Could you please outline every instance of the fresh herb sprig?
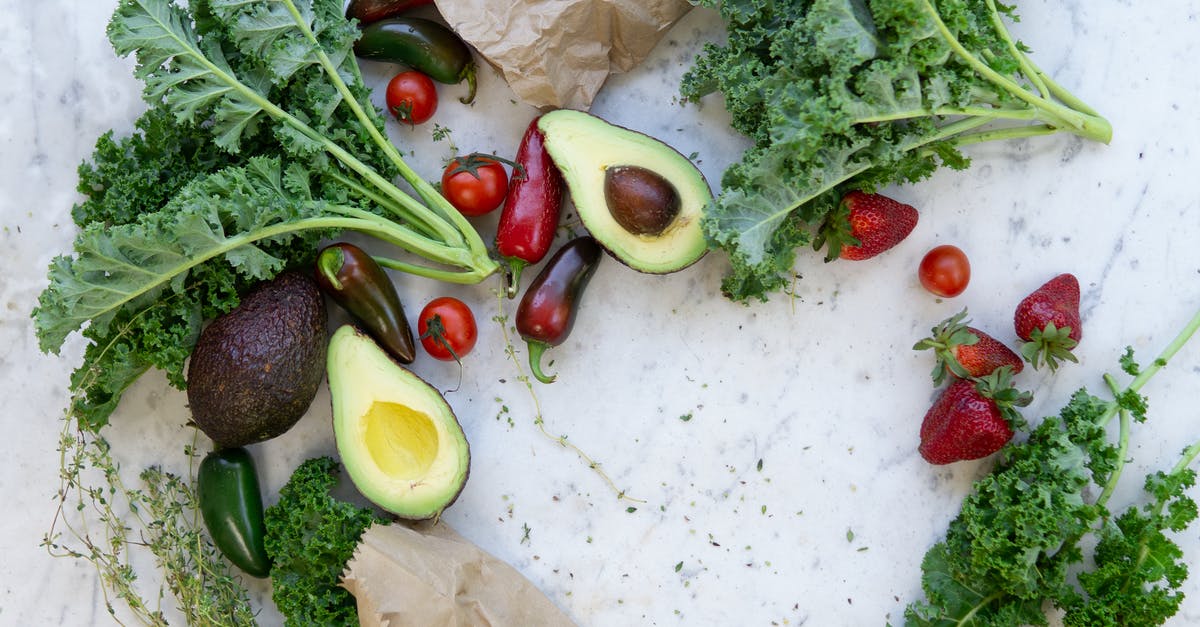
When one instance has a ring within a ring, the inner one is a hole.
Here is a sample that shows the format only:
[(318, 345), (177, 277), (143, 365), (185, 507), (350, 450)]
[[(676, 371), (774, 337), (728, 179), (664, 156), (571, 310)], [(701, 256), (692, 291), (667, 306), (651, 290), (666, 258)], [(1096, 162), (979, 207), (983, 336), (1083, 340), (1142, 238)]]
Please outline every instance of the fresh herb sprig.
[[(140, 484), (127, 486), (107, 440), (100, 435), (78, 428), (73, 421), (65, 421), (59, 445), (62, 471), (54, 523), (41, 542), (51, 555), (85, 560), (93, 565), (101, 581), (107, 610), (118, 623), (130, 616), (143, 625), (165, 626), (170, 624), (161, 604), (168, 592), (176, 599), (176, 606), (189, 625), (256, 625), (255, 613), (239, 576), (213, 545), (200, 520), (196, 504), (194, 444), (184, 450), (189, 460), (189, 475), (185, 478), (154, 466), (140, 473)], [(148, 550), (164, 576), (154, 603), (143, 597), (145, 584), (138, 578), (133, 565), (140, 550)]]
[(682, 95), (693, 102), (712, 92), (722, 92), (734, 127), (755, 143), (723, 176), (722, 192), (703, 223), (712, 244), (728, 252), (733, 269), (722, 285), (726, 295), (737, 300), (762, 297), (785, 286), (799, 247), (809, 244), (820, 231), (833, 258), (847, 241), (832, 227), (846, 218), (837, 200), (850, 189), (869, 191), (888, 185), (923, 180), (941, 165), (963, 170), (970, 162), (959, 148), (981, 142), (1065, 132), (1107, 143), (1111, 136), (1111, 124), (1035, 66), (1003, 21), (1016, 19), (1013, 9), (995, 0), (703, 0), (700, 4), (719, 8), (729, 35), (724, 45), (708, 44), (681, 84)]
[[(1196, 477), (1188, 467), (1200, 452), (1200, 441), (1188, 447), (1172, 471), (1150, 475), (1145, 485), (1152, 502), (1141, 508), (1134, 506), (1115, 518), (1106, 507), (1125, 467), (1132, 423), (1146, 421), (1146, 401), (1139, 391), (1187, 342), (1200, 327), (1200, 311), (1147, 368), (1139, 367), (1128, 349), (1121, 359), (1122, 369), (1133, 378), (1122, 388), (1111, 375), (1104, 377), (1114, 398), (1107, 401), (1080, 389), (1056, 416), (1045, 418), (1024, 441), (1007, 445), (992, 473), (976, 482), (942, 541), (931, 547), (922, 564), (925, 599), (909, 605), (905, 614), (908, 625), (970, 625), (1011, 626), (1048, 624), (1043, 609), (1047, 602), (1065, 610), (1068, 625), (1158, 625), (1174, 614), (1182, 597), (1178, 590), (1187, 572), (1179, 549), (1164, 533), (1182, 529), (1196, 517), (1196, 506), (1185, 493)], [(1083, 561), (1082, 539), (1091, 535), (1098, 538), (1094, 554), (1095, 569), (1078, 574), (1079, 587), (1073, 585), (1067, 571)], [(1107, 427), (1115, 417), (1120, 421), (1117, 442), (1110, 442)], [(1098, 497), (1087, 499), (1093, 488), (1099, 488)]]
[[(379, 258), (387, 267), (439, 280), (473, 284), (494, 273), (498, 267), (477, 232), (434, 188), (407, 165), (383, 133), (383, 118), (370, 102), (351, 49), (359, 31), (344, 17), (340, 0), (195, 0), (183, 8), (171, 0), (121, 0), (108, 27), (109, 39), (120, 56), (134, 54), (149, 110), (138, 123), (136, 135), (117, 142), (109, 133), (99, 140), (92, 162), (80, 167), (80, 191), (89, 197), (72, 212), (81, 229), (72, 254), (52, 260), (49, 283), (33, 315), (41, 349), (56, 353), (70, 334), (80, 329), (89, 341), (84, 363), (71, 380), (77, 398), (72, 410), (87, 429), (102, 428), (127, 386), (152, 366), (164, 369), (173, 385), (183, 387), (183, 364), (205, 320), (232, 309), (250, 284), (273, 277), (285, 267), (310, 262), (319, 239), (347, 229), (364, 232), (407, 252), (401, 259)], [(391, 181), (398, 174), (416, 194), (404, 192)], [(115, 329), (132, 326), (136, 333), (118, 334)]]

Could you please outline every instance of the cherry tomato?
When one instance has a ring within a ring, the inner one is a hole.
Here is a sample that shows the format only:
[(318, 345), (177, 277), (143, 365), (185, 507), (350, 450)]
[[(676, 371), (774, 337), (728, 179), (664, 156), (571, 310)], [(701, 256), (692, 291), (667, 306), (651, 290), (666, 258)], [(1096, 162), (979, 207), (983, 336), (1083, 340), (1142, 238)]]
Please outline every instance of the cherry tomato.
[(939, 245), (928, 252), (920, 262), (918, 276), (923, 287), (933, 294), (943, 297), (953, 297), (962, 293), (967, 287), (970, 277), (970, 265), (967, 257), (961, 249), (952, 245)]
[(392, 78), (386, 89), (386, 100), (388, 111), (400, 121), (412, 125), (424, 123), (432, 117), (437, 109), (438, 99), (436, 87), (429, 77), (419, 71), (405, 71)]
[(458, 157), (451, 161), (442, 174), (442, 193), (458, 211), (467, 216), (479, 216), (484, 215), (498, 208), (503, 202), (507, 194), (508, 186), (508, 177), (504, 166), (496, 160), (477, 154), (473, 154), (463, 157)]
[(452, 297), (439, 297), (429, 302), (421, 311), (418, 318), (418, 332), (423, 347), (433, 358), (445, 361), (460, 359), (469, 353), (475, 345), (478, 336), (476, 321), (469, 307), (461, 301)]

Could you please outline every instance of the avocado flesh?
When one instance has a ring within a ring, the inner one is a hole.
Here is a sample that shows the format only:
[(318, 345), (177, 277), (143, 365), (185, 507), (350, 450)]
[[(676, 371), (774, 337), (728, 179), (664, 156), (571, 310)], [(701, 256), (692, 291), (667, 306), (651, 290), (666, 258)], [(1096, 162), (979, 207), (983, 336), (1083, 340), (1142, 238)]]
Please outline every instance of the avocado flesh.
[[(712, 200), (712, 193), (703, 175), (690, 160), (668, 145), (650, 136), (615, 125), (591, 114), (563, 109), (541, 115), (538, 126), (545, 138), (546, 150), (563, 175), (580, 218), (587, 230), (612, 256), (631, 268), (642, 272), (660, 274), (681, 270), (700, 259), (708, 250), (700, 222), (706, 208)], [(658, 233), (636, 234), (627, 230), (614, 218), (606, 200), (605, 180), (608, 169), (623, 167), (643, 168), (657, 174), (670, 183), (678, 194), (679, 208), (671, 222)]]
[(469, 469), (469, 447), (465, 435), (452, 410), (437, 390), (397, 363), (371, 338), (347, 325), (338, 329), (330, 340), (327, 362), (336, 443), (344, 466), (357, 489), (376, 505), (405, 519), (418, 520), (436, 517), (457, 498), (467, 480)]

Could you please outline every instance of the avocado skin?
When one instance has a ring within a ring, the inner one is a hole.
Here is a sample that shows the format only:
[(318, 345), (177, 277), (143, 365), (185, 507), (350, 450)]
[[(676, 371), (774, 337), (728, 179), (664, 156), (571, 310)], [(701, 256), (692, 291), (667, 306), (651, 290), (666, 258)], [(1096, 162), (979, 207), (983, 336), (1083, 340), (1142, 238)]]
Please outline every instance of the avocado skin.
[(326, 313), (319, 289), (311, 278), (295, 272), (285, 272), (271, 281), (261, 284), (243, 298), (238, 307), (212, 321), (202, 332), (191, 357), (188, 372), (188, 399), (194, 423), (220, 447), (245, 446), (278, 436), (290, 429), (307, 411), (323, 379), (326, 350)]

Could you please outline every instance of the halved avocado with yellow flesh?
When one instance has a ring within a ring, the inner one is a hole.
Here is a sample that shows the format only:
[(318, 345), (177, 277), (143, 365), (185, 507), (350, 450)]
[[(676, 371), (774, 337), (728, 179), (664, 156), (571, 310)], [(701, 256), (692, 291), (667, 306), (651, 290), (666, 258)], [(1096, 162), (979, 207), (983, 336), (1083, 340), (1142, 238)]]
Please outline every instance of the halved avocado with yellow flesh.
[(335, 331), (328, 348), (327, 367), (333, 410), (334, 431), (338, 450), (348, 474), (359, 491), (376, 505), (405, 519), (417, 520), (435, 518), (458, 497), (468, 477), (470, 452), (466, 437), (451, 408), (437, 390), (393, 360), (376, 342), (347, 324)]
[(699, 260), (708, 249), (700, 222), (706, 208), (712, 200), (712, 193), (703, 175), (690, 160), (668, 145), (650, 136), (615, 125), (588, 113), (564, 109), (545, 113), (538, 122), (546, 150), (562, 173), (581, 220), (591, 235), (615, 258), (630, 267), (641, 272), (663, 274), (680, 270)]

